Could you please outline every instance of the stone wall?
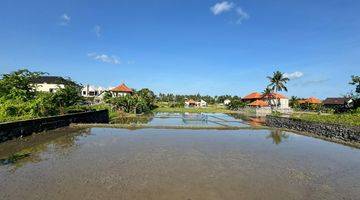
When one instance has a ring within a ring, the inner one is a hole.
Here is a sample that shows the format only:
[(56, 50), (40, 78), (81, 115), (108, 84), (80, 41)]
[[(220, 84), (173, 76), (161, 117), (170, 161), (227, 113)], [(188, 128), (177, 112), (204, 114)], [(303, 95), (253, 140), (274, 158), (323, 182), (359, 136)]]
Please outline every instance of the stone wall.
[(45, 131), (67, 126), (68, 126), (72, 123), (108, 123), (109, 121), (108, 110), (101, 110), (99, 111), (94, 111), (79, 113), (57, 116), (28, 120), (18, 121), (14, 122), (0, 123), (0, 142), (4, 142), (4, 141), (23, 136), (31, 135), (32, 133)]
[(283, 128), (298, 131), (311, 133), (322, 137), (349, 142), (360, 142), (360, 127), (351, 127), (331, 124), (327, 124), (315, 122), (304, 121), (297, 119), (286, 118), (282, 117), (268, 116), (266, 118), (266, 125), (272, 127)]

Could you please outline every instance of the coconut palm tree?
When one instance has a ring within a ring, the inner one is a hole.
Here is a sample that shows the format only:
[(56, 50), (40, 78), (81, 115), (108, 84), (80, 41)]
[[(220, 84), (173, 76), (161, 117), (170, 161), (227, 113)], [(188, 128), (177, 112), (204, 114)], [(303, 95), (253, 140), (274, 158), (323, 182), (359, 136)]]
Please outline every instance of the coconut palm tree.
[[(263, 97), (267, 97), (271, 96), (271, 95), (273, 92), (273, 90), (269, 87), (267, 87), (262, 93)], [(268, 103), (271, 107), (272, 109), (272, 105), (270, 100), (268, 98)]]
[(268, 80), (269, 78), (270, 84), (267, 86), (269, 87), (276, 92), (284, 90), (284, 91), (288, 91), (286, 86), (285, 85), (290, 79), (286, 77), (285, 77), (283, 73), (279, 71), (275, 71), (277, 72), (273, 72), (273, 76), (267, 76)]
[[(283, 73), (279, 71), (275, 71), (277, 72), (273, 72), (273, 76), (267, 76), (268, 80), (269, 78), (270, 84), (267, 86), (277, 93), (279, 91), (283, 91), (281, 90), (288, 91), (286, 86), (285, 85), (290, 79), (286, 77), (285, 77)], [(277, 104), (276, 105), (277, 107)]]
[(289, 101), (289, 105), (292, 107), (296, 107), (300, 105), (298, 105), (299, 103), (299, 98), (296, 96), (291, 96), (290, 100)]

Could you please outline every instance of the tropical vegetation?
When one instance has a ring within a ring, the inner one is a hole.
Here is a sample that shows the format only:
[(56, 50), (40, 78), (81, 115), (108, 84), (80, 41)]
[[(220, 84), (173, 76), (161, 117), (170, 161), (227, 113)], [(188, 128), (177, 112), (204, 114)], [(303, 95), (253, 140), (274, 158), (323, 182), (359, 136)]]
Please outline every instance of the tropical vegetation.
[(53, 115), (64, 114), (71, 111), (70, 107), (80, 104), (85, 100), (80, 96), (79, 87), (75, 85), (67, 85), (63, 88), (59, 88), (55, 93), (51, 93), (37, 92), (31, 83), (31, 80), (45, 73), (42, 72), (32, 72), (26, 69), (22, 69), (17, 71), (1, 75), (0, 84), (0, 121), (6, 121), (24, 119), (28, 119)]

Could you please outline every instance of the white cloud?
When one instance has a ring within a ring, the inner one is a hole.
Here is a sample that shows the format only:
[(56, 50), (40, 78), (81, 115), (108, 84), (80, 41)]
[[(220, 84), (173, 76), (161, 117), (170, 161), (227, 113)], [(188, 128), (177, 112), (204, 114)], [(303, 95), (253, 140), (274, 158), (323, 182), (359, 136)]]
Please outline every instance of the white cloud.
[(231, 2), (223, 1), (224, 2), (217, 3), (213, 6), (210, 9), (214, 15), (218, 15), (224, 12), (230, 11), (234, 6), (235, 5)]
[(71, 19), (71, 17), (67, 14), (65, 13), (60, 16), (60, 21), (61, 19), (60, 25), (65, 26), (69, 24)]
[(246, 20), (250, 18), (248, 17), (250, 17), (248, 13), (244, 11), (241, 7), (239, 7), (236, 9), (236, 13), (238, 17), (238, 18), (236, 23), (241, 24), (243, 20)]
[(118, 57), (113, 55), (111, 56), (104, 54), (90, 53), (86, 54), (91, 58), (98, 61), (112, 64), (121, 64), (121, 62), (119, 58)]
[(211, 12), (215, 15), (218, 15), (222, 13), (229, 12), (231, 11), (232, 14), (236, 16), (236, 24), (240, 24), (245, 20), (249, 19), (250, 17), (248, 13), (243, 10), (240, 6), (235, 5), (235, 3), (226, 1), (224, 1), (222, 2), (216, 3), (215, 5), (210, 8)]
[(99, 25), (95, 25), (97, 26), (94, 26), (93, 30), (95, 34), (98, 38), (101, 36), (101, 27)]
[(303, 76), (304, 74), (303, 73), (299, 71), (296, 71), (292, 73), (284, 73), (284, 76), (290, 79), (297, 79)]

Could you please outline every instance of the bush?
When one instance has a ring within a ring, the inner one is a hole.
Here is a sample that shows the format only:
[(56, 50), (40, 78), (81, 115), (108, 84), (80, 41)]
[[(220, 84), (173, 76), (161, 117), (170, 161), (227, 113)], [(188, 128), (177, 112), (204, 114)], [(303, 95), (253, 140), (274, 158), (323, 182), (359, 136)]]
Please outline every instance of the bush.
[(245, 107), (247, 104), (246, 103), (241, 101), (242, 100), (233, 99), (235, 100), (233, 100), (227, 105), (226, 105), (228, 109), (233, 110), (239, 110), (241, 108)]
[(174, 108), (183, 108), (185, 106), (184, 102), (171, 102), (169, 106), (169, 107)]

